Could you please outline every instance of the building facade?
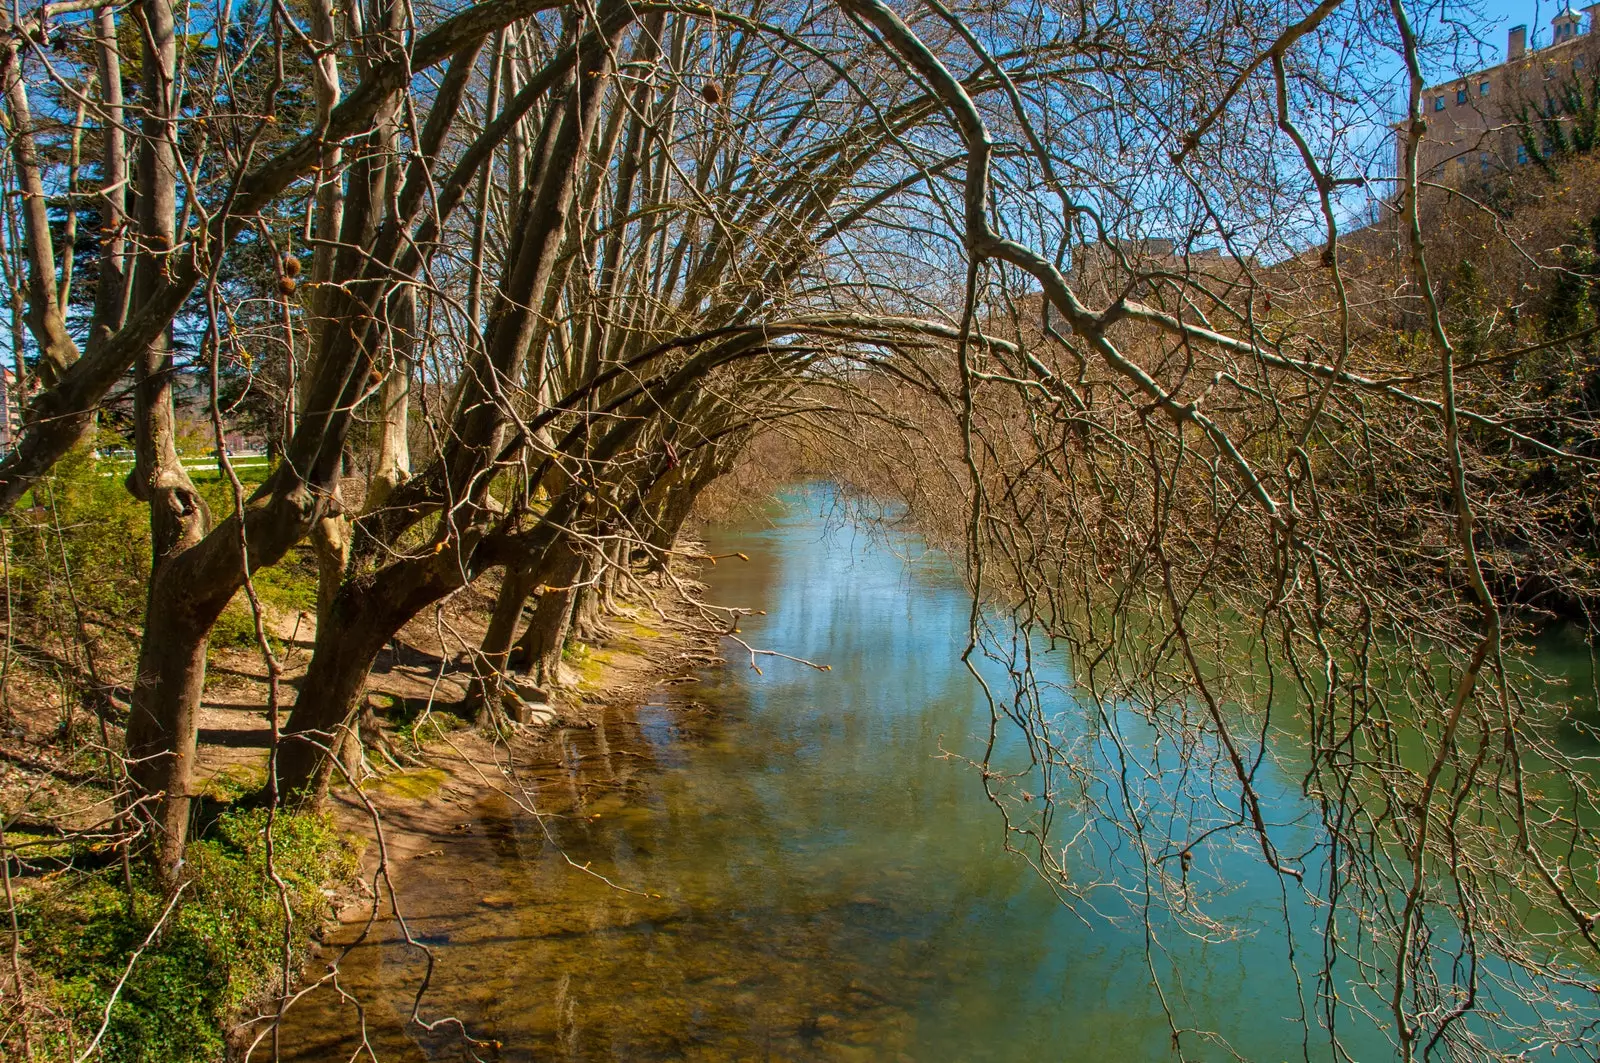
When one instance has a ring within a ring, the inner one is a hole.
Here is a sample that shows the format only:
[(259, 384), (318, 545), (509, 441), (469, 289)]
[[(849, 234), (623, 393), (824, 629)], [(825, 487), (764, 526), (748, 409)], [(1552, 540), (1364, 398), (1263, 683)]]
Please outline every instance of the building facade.
[[(1527, 26), (1514, 26), (1508, 30), (1506, 60), (1502, 63), (1425, 88), (1421, 102), (1427, 126), (1419, 151), (1419, 177), (1459, 188), (1514, 170), (1530, 162), (1522, 133), (1523, 116), (1549, 112), (1556, 87), (1575, 77), (1586, 82), (1600, 71), (1600, 2), (1586, 6), (1581, 15), (1569, 7), (1558, 12), (1551, 21), (1550, 43), (1542, 48), (1529, 48)], [(1404, 175), (1405, 121), (1396, 123), (1396, 175)]]

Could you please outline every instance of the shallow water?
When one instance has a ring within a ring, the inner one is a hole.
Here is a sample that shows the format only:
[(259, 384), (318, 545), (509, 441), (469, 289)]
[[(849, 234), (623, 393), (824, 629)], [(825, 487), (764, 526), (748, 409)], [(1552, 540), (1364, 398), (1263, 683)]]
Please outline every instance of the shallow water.
[[(594, 730), (566, 734), (567, 766), (532, 781), (541, 807), (562, 811), (539, 822), (498, 797), (462, 814), (470, 829), (439, 858), (412, 863), (405, 892), (412, 933), (432, 946), (438, 963), (420, 1013), (429, 1020), (457, 1017), (473, 1037), (502, 1045), (472, 1048), (452, 1023), (430, 1032), (404, 1026), (424, 965), (386, 923), (343, 964), (343, 987), (364, 1005), (368, 1037), (382, 1059), (752, 1060), (1135, 1060), (1171, 1058), (1172, 1033), (1150, 984), (1153, 962), (1176, 1011), (1252, 1060), (1302, 1058), (1299, 992), (1286, 976), (1281, 894), (1241, 857), (1239, 888), (1226, 907), (1241, 936), (1217, 945), (1176, 937), (1148, 959), (1143, 926), (1070, 912), (1022, 861), (1001, 851), (1000, 818), (961, 753), (978, 753), (990, 715), (961, 662), (969, 601), (944, 564), (905, 538), (886, 546), (817, 516), (826, 498), (799, 495), (772, 520), (718, 533), (715, 552), (745, 551), (751, 562), (726, 561), (707, 572), (713, 601), (767, 611), (742, 625), (749, 642), (832, 666), (829, 672), (762, 657), (759, 674), (730, 642), (726, 667)], [(358, 1045), (355, 1009), (324, 992), (292, 1012), (283, 1036), (286, 1059), (346, 1058)], [(1349, 1030), (1346, 1044), (1361, 1059), (1391, 1055), (1372, 1031)], [(1185, 1034), (1188, 1058), (1233, 1058)]]

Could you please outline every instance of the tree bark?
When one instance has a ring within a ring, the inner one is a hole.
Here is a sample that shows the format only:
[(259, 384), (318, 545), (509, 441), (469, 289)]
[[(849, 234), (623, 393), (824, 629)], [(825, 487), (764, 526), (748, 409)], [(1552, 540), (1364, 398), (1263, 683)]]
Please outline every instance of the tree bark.
[(51, 236), (46, 192), (34, 132), (34, 125), (17, 37), (10, 34), (0, 54), (0, 72), (9, 118), (9, 139), (20, 188), (28, 273), (27, 323), (40, 350), (39, 372), (46, 387), (55, 385), (69, 366), (79, 358), (79, 352), (68, 331), (58, 296), (56, 258)]
[(481, 719), (495, 716), (504, 693), (504, 676), (517, 634), (525, 604), (538, 582), (537, 558), (525, 558), (507, 567), (475, 664), (478, 671), (469, 687), (466, 704), (470, 714)]
[(114, 8), (106, 5), (97, 10), (95, 50), (101, 89), (102, 187), (102, 238), (93, 322), (86, 347), (91, 354), (99, 350), (123, 325), (127, 316), (129, 294), (126, 283), (125, 239), (128, 169), (121, 65)]
[(537, 686), (560, 686), (559, 668), (576, 598), (572, 585), (582, 570), (582, 556), (563, 535), (551, 549), (551, 557), (545, 564), (540, 583), (529, 590), (538, 592), (532, 617), (510, 656), (510, 666), (526, 673)]
[[(156, 873), (166, 888), (175, 888), (187, 828), (194, 756), (195, 721), (204, 684), (207, 643), (205, 637), (170, 644), (150, 638), (164, 606), (153, 594), (146, 608), (146, 635), (141, 653), (140, 675), (159, 674), (181, 692), (176, 713), (164, 713), (151, 697), (157, 688), (143, 682), (134, 686), (127, 735), (131, 780), (144, 795), (162, 797), (152, 806), (157, 835)], [(177, 188), (176, 132), (173, 117), (176, 58), (175, 27), (169, 0), (141, 0), (134, 10), (144, 36), (142, 101), (144, 106), (138, 162), (140, 193), (137, 203), (141, 247), (134, 280), (135, 299), (148, 299), (168, 267), (167, 257), (175, 243)], [(177, 451), (172, 390), (173, 356), (166, 334), (154, 338), (136, 364), (135, 413), (136, 463), (127, 483), (132, 493), (150, 506), (153, 572), (201, 540), (209, 529), (209, 511), (185, 470)]]
[(375, 575), (346, 580), (334, 602), (329, 624), (319, 630), (313, 657), (287, 725), (279, 756), (279, 792), (315, 807), (326, 795), (333, 765), (328, 753), (337, 749), (347, 722), (359, 705), (370, 669), (378, 653), (415, 614), (512, 556), (543, 556), (557, 535), (555, 525), (545, 522), (518, 536), (507, 533), (461, 546), (458, 550), (430, 551), (394, 562)]
[[(629, 23), (626, 7), (612, 1), (601, 10), (603, 33), (588, 35), (578, 53), (576, 74), (562, 102), (549, 113), (536, 182), (520, 210), (518, 236), (496, 295), (486, 350), (468, 370), (447, 451), (439, 464), (451, 474), (441, 479), (460, 494), (449, 499), (454, 513), (428, 553), (391, 562), (375, 572), (348, 577), (333, 607), (330, 623), (319, 626), (318, 646), (285, 735), (307, 736), (285, 744), (280, 761), (282, 791), (299, 790), (315, 803), (325, 794), (331, 763), (311, 735), (331, 736), (354, 709), (377, 650), (418, 611), (474, 574), (468, 562), (483, 523), (490, 517), (486, 503), (490, 475), (512, 411), (505, 384), (515, 381), (538, 321), (533, 309), (541, 304), (569, 218), (575, 183), (609, 78), (614, 45)], [(554, 512), (535, 530), (551, 537), (561, 522)]]
[(381, 407), (379, 452), (363, 508), (370, 511), (380, 507), (398, 485), (410, 477), (409, 418), (410, 389), (415, 338), (415, 288), (404, 284), (394, 293), (387, 331), (390, 358), (378, 399)]

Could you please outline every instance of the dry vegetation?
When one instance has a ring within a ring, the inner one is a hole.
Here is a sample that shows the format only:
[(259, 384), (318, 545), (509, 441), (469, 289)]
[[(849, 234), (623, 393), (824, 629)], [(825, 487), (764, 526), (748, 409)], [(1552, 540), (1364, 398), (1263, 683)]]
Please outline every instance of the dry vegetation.
[[(715, 632), (730, 621), (670, 568), (690, 520), (745, 515), (780, 483), (826, 474), (907, 512), (964, 563), (975, 600), (969, 652), (1002, 659), (1011, 689), (989, 688), (994, 725), (1020, 731), (1033, 759), (1020, 776), (981, 764), (1010, 843), (1086, 915), (1116, 905), (1162, 935), (1226, 936), (1208, 914), (1214, 850), (1246, 851), (1282, 897), (1286, 930), (1307, 910), (1319, 924), (1284, 973), (1302, 987), (1307, 1054), (1334, 1056), (1350, 1022), (1382, 1026), (1400, 1058), (1481, 1058), (1549, 1047), (1592, 1052), (1600, 945), (1593, 704), (1537, 676), (1524, 650), (1542, 625), (1569, 620), (1594, 636), (1599, 191), (1582, 151), (1473, 194), (1429, 186), (1416, 169), (1424, 68), (1467, 53), (1460, 21), (1380, 3), (1173, 6), (793, 4), (326, 3), (114, 7), (66, 0), (5, 19), (5, 266), (24, 424), (0, 466), (5, 585), (3, 857), (10, 942), (0, 1046), (39, 1058), (215, 1058), (243, 1001), (287, 1002), (327, 882), (351, 865), (321, 809), (343, 777), (408, 768), (369, 698), (417, 644), (459, 680), (452, 713), (496, 736), (514, 732), (572, 684), (562, 655), (652, 600)], [(216, 700), (231, 693), (263, 714), (265, 770), (219, 796), (197, 750)], [(1292, 749), (1316, 823), (1278, 823), (1262, 771)], [(1388, 67), (1400, 71), (1406, 167), (1383, 182)], [(1029, 655), (1049, 645), (1069, 653), (1073, 696), (1038, 684)], [(1206, 1026), (1164, 997), (1176, 1054), (1202, 1050)], [(227, 972), (179, 1020), (172, 987), (203, 969)], [(268, 460), (248, 469), (226, 447), (252, 433)], [(1380, 221), (1358, 230), (1344, 222), (1369, 191)]]

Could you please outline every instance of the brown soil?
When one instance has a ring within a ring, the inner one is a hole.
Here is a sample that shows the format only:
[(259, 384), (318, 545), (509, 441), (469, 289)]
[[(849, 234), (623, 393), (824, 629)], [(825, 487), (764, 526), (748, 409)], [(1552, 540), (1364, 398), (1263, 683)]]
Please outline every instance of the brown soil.
[[(441, 848), (460, 819), (460, 811), (496, 791), (511, 792), (518, 772), (549, 764), (558, 750), (555, 737), (561, 728), (589, 727), (603, 710), (637, 705), (651, 688), (713, 662), (717, 640), (705, 624), (671, 603), (676, 592), (665, 589), (607, 619), (609, 635), (596, 645), (574, 646), (549, 704), (558, 717), (546, 727), (513, 725), (502, 736), (471, 726), (457, 715), (473, 673), (465, 663), (480, 641), (498, 586), (489, 578), (412, 621), (378, 657), (367, 683), (368, 703), (377, 709), (390, 746), (406, 761), (401, 771), (372, 757), (359, 789), (337, 785), (331, 803), (340, 827), (366, 839), (369, 873), (377, 858), (372, 815), (381, 819), (391, 878), (402, 876), (406, 859)], [(104, 755), (88, 749), (64, 759), (61, 738), (64, 719), (79, 737), (72, 745), (98, 742), (99, 721), (91, 710), (65, 704), (44, 670), (14, 665), (6, 679), (11, 711), (0, 735), (0, 814), (26, 823), (46, 820), (71, 830), (106, 820), (114, 810), (101, 785)], [(264, 780), (271, 734), (269, 672), (257, 650), (212, 648), (199, 724), (196, 791), (221, 795), (257, 789)], [(279, 717), (286, 720), (312, 654), (315, 617), (291, 613), (267, 616), (269, 632), (280, 645)], [(125, 679), (113, 662), (132, 660), (137, 645), (129, 635), (99, 624), (93, 630), (100, 680), (111, 685)], [(111, 686), (106, 716), (113, 718), (126, 703), (126, 682)], [(425, 738), (419, 743), (398, 732), (402, 719)]]
[[(651, 690), (716, 661), (717, 637), (679, 612), (659, 613), (636, 607), (609, 618), (610, 636), (597, 645), (581, 645), (563, 668), (563, 685), (551, 695), (558, 721), (547, 727), (518, 727), (503, 737), (469, 726), (427, 734), (417, 768), (368, 778), (359, 793), (348, 785), (336, 789), (330, 802), (342, 828), (367, 840), (364, 880), (371, 882), (380, 854), (373, 822), (374, 813), (383, 825), (383, 854), (390, 885), (400, 890), (408, 860), (442, 855), (482, 803), (499, 795), (516, 803), (524, 791), (520, 779), (559, 763), (561, 729), (590, 728), (603, 712), (629, 709), (645, 699)], [(375, 669), (368, 691), (426, 703), (431, 694), (433, 707), (456, 705), (463, 697), (471, 672), (446, 670), (441, 679), (436, 666), (399, 664), (386, 673)], [(449, 620), (446, 650), (460, 637), (476, 646), (489, 608), (482, 603)], [(432, 617), (412, 623), (402, 637), (408, 647), (427, 646), (436, 661), (440, 654), (437, 636), (429, 637)], [(342, 916), (365, 919), (371, 902), (354, 897)]]

